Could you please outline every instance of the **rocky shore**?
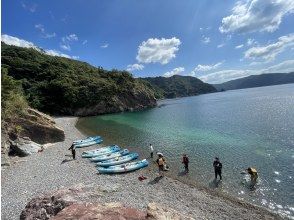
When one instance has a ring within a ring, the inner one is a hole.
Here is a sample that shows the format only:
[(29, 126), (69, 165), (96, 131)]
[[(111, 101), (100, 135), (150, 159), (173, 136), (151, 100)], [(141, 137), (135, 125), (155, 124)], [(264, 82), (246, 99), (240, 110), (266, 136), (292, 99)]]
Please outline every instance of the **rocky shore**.
[[(77, 202), (91, 203), (90, 207), (100, 207), (94, 204), (100, 204), (118, 202), (142, 212), (146, 212), (148, 205), (155, 204), (172, 209), (183, 216), (194, 219), (279, 219), (281, 218), (261, 208), (231, 198), (231, 199), (212, 194), (203, 189), (199, 189), (170, 178), (166, 177), (158, 179), (153, 166), (131, 173), (120, 175), (97, 175), (95, 166), (86, 159), (83, 159), (79, 156), (84, 149), (78, 149), (77, 152), (78, 157), (76, 161), (71, 160), (69, 148), (73, 140), (84, 137), (74, 126), (77, 118), (73, 117), (63, 117), (61, 118), (55, 118), (56, 123), (60, 128), (64, 129), (65, 137), (65, 141), (57, 143), (43, 151), (24, 158), (15, 158), (9, 167), (3, 167), (1, 180), (2, 188), (1, 206), (2, 210), (2, 219), (19, 219), (22, 211), (25, 207), (27, 203), (35, 197), (41, 197), (50, 191), (67, 190), (70, 188), (81, 189), (85, 193), (74, 197)], [(142, 174), (148, 178), (142, 182), (138, 180), (138, 176)]]

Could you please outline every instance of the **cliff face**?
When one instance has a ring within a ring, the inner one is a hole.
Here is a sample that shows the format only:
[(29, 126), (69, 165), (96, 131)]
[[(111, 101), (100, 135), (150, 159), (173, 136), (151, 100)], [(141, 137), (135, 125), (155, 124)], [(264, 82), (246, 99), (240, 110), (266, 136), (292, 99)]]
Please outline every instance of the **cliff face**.
[(53, 115), (72, 115), (81, 116), (94, 115), (132, 110), (138, 110), (156, 105), (156, 101), (153, 90), (137, 79), (133, 78), (131, 74), (125, 71), (114, 70), (108, 71), (100, 67), (94, 67), (86, 63), (61, 57), (56, 57), (50, 56), (36, 50), (11, 46), (2, 43), (2, 66), (6, 69), (7, 75), (20, 83), (24, 94), (30, 106), (43, 112)]

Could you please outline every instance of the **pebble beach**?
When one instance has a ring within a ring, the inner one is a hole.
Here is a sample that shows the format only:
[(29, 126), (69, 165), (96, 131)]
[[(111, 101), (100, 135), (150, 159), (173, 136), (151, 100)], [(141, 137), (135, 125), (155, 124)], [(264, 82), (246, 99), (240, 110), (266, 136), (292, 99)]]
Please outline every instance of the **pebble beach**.
[[(46, 192), (75, 186), (75, 185), (94, 186), (98, 189), (106, 190), (109, 193), (104, 193), (97, 197), (93, 197), (90, 202), (120, 202), (128, 206), (140, 209), (146, 209), (148, 203), (155, 202), (175, 210), (194, 219), (280, 219), (282, 218), (264, 209), (219, 193), (199, 187), (183, 183), (177, 180), (167, 177), (159, 179), (156, 172), (156, 168), (151, 160), (151, 166), (135, 172), (117, 175), (107, 175), (97, 174), (96, 168), (88, 159), (84, 159), (80, 156), (83, 151), (94, 149), (95, 147), (77, 149), (77, 160), (71, 160), (71, 153), (68, 149), (71, 145), (72, 141), (85, 136), (75, 128), (77, 117), (61, 117), (55, 119), (57, 125), (65, 131), (65, 141), (48, 145), (44, 151), (27, 157), (19, 158), (13, 158), (11, 166), (2, 168), (2, 174), (1, 179), (2, 189), (1, 206), (2, 214), (1, 219), (19, 219), (20, 214), (27, 203), (34, 197), (42, 195)], [(148, 178), (142, 182), (138, 180), (139, 175), (143, 175)]]

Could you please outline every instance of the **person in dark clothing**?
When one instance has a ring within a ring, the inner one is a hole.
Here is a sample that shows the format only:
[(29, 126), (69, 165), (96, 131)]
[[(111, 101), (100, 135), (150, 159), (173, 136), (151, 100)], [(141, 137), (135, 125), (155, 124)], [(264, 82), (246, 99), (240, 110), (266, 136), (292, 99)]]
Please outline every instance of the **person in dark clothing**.
[(76, 153), (74, 144), (72, 144), (70, 148), (67, 150), (71, 150), (73, 159), (75, 160)]
[(184, 164), (185, 172), (188, 173), (189, 171), (188, 164), (189, 166), (189, 159), (187, 155), (185, 154), (183, 154), (182, 164), (183, 163)]
[(218, 174), (220, 178), (221, 181), (222, 179), (222, 164), (219, 159), (220, 158), (216, 157), (213, 163), (213, 165), (215, 173), (215, 179), (217, 179)]

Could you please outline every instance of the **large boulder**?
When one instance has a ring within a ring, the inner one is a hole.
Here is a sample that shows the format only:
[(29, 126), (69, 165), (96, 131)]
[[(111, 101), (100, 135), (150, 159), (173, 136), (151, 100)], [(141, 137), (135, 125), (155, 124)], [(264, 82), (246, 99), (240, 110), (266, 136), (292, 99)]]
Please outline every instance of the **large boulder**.
[(55, 220), (64, 220), (77, 219), (86, 220), (90, 219), (113, 220), (118, 220), (118, 219), (122, 220), (126, 219), (137, 220), (146, 220), (146, 212), (135, 209), (134, 208), (126, 207), (119, 203), (109, 203), (103, 204), (93, 203), (95, 204), (89, 203), (77, 203), (66, 207), (54, 217), (50, 219)]
[(25, 138), (18, 138), (14, 141), (11, 141), (10, 151), (10, 155), (15, 155), (23, 157), (26, 156), (43, 151), (43, 146), (32, 141), (27, 137), (23, 137)]
[(156, 203), (150, 203), (145, 211), (126, 206), (120, 203), (103, 203), (93, 202), (93, 198), (99, 198), (100, 193), (104, 192), (92, 186), (79, 185), (67, 189), (61, 189), (57, 191), (48, 193), (42, 196), (32, 199), (25, 207), (20, 216), (20, 220), (31, 220), (35, 219), (44, 220), (50, 219), (55, 220), (79, 219), (86, 220), (92, 219), (103, 220), (114, 220), (118, 219), (143, 220), (147, 219), (162, 220), (189, 220), (193, 219), (171, 209)]

